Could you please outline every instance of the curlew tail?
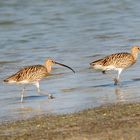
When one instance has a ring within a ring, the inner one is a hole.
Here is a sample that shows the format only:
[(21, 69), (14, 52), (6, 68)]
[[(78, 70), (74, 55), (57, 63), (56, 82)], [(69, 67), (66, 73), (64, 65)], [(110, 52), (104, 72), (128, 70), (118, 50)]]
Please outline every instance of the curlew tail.
[(4, 79), (3, 81), (6, 83), (10, 82), (9, 81), (9, 79)]
[(5, 83), (16, 83), (17, 81), (15, 79), (15, 75), (13, 76), (11, 76), (3, 80)]

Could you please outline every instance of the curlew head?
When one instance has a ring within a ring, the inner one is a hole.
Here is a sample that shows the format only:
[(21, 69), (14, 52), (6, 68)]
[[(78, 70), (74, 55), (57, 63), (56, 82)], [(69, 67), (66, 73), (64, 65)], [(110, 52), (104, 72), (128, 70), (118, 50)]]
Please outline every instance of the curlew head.
[(140, 46), (134, 46), (131, 48), (131, 52), (133, 52), (138, 53), (140, 50)]
[(133, 46), (131, 49), (131, 53), (134, 58), (134, 60), (137, 60), (138, 54), (140, 51), (140, 46)]
[(49, 59), (46, 59), (45, 64), (46, 68), (48, 66), (53, 66), (54, 64), (54, 60), (50, 58), (48, 58)]
[(50, 58), (46, 60), (45, 63), (45, 67), (47, 68), (48, 72), (51, 72), (51, 67), (55, 64), (65, 67), (66, 67), (71, 70), (75, 73), (75, 71), (70, 67), (64, 64), (57, 62)]

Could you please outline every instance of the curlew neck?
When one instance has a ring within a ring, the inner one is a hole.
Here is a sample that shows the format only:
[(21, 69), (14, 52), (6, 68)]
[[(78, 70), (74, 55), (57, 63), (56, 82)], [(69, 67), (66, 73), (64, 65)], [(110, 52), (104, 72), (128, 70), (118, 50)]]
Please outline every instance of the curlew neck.
[(49, 66), (46, 66), (48, 74), (49, 73), (50, 73), (52, 69), (51, 65), (47, 65)]
[(138, 47), (134, 46), (136, 47), (132, 47), (131, 50), (131, 54), (136, 62), (136, 59), (137, 61), (139, 51)]
[(45, 63), (45, 67), (46, 67), (48, 73), (50, 73), (52, 69), (52, 66), (50, 62), (46, 61)]

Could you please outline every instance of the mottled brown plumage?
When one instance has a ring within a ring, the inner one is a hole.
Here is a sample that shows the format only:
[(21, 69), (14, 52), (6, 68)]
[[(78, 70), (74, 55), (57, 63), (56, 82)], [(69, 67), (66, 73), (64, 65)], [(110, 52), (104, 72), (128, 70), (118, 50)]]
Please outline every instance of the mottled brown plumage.
[[(36, 85), (36, 86), (38, 90), (38, 92), (40, 92), (39, 83), (39, 81), (49, 75), (51, 71), (52, 65), (56, 64), (66, 67), (70, 69), (75, 73), (75, 72), (72, 68), (68, 66), (57, 62), (51, 59), (48, 59), (46, 60), (44, 65), (38, 65), (28, 66), (23, 68), (16, 73), (5, 79), (4, 82), (11, 83), (24, 84), (28, 84), (30, 83)], [(24, 88), (21, 95), (21, 103), (23, 100), (23, 95), (25, 88)], [(47, 95), (51, 98), (53, 97), (49, 94)]]
[(101, 59), (94, 61), (90, 63), (91, 67), (93, 67), (95, 69), (101, 70), (104, 74), (106, 70), (107, 71), (110, 70), (114, 70), (118, 71), (118, 75), (117, 78), (113, 79), (115, 80), (115, 84), (117, 84), (119, 80), (119, 77), (122, 71), (123, 70), (130, 67), (131, 66), (135, 63), (136, 63), (136, 62), (138, 55), (139, 50), (140, 52), (140, 47), (138, 46), (133, 46), (131, 49), (131, 53), (123, 52), (125, 53), (120, 53), (112, 54)]
[(129, 67), (135, 63), (137, 61), (135, 60), (134, 60), (133, 56), (129, 53), (116, 53), (118, 54), (113, 54), (109, 56), (106, 56), (105, 58), (92, 62), (91, 65), (93, 66), (98, 64), (99, 65), (106, 66), (113, 65), (117, 68), (125, 68)]
[(41, 65), (36, 65), (32, 66), (28, 66), (23, 68), (16, 73), (12, 75), (3, 81), (5, 82), (14, 83), (14, 82), (17, 83), (25, 82), (27, 81), (31, 83), (34, 83), (40, 80), (45, 77), (49, 74), (45, 66)]

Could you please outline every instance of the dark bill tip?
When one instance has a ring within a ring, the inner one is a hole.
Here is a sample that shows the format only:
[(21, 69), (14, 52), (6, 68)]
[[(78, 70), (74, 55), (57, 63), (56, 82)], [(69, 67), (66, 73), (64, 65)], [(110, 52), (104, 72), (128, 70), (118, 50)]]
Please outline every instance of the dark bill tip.
[(54, 63), (57, 64), (61, 66), (67, 67), (69, 69), (73, 71), (74, 74), (76, 72), (70, 67), (64, 64), (57, 62)]

